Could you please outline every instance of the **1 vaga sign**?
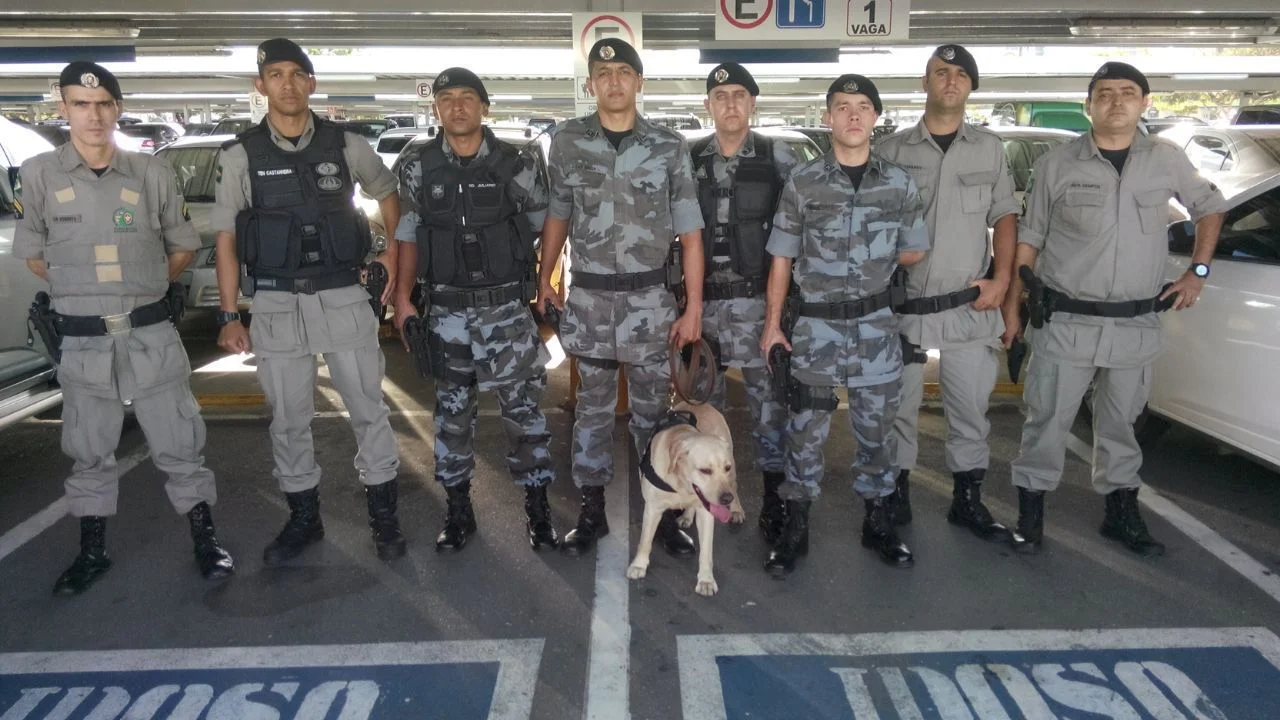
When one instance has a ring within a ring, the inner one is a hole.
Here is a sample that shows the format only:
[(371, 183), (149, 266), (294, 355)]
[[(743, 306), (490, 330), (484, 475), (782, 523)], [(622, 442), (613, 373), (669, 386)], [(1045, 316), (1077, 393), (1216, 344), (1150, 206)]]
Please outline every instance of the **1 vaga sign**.
[(463, 643), (410, 643), (381, 645), (211, 649), (0, 655), (0, 720), (162, 720), (378, 720), (396, 718), (452, 720), (527, 720), (530, 714), (543, 640)]
[(795, 43), (825, 41), (830, 45), (901, 40), (908, 39), (910, 0), (714, 0), (716, 15), (715, 40), (732, 42), (755, 41), (790, 41)]
[(1059, 632), (1051, 631), (923, 633), (847, 636), (703, 636), (678, 639), (685, 720), (803, 717), (854, 720), (1040, 720), (1099, 718), (1122, 720), (1272, 720), (1280, 715), (1280, 639), (1265, 629), (1174, 629), (1163, 630)]

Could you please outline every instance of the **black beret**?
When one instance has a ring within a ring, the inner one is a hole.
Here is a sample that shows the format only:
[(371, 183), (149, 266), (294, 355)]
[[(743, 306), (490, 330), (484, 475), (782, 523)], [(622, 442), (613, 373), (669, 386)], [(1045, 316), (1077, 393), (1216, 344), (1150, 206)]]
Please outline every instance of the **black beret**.
[(1126, 63), (1114, 61), (1108, 61), (1101, 66), (1092, 77), (1088, 86), (1087, 94), (1091, 95), (1097, 81), (1106, 79), (1125, 80), (1130, 80), (1140, 87), (1144, 96), (1150, 93), (1149, 83), (1145, 75), (1135, 67)]
[(759, 88), (751, 73), (740, 64), (735, 62), (726, 62), (715, 67), (708, 75), (706, 85), (708, 93), (716, 87), (724, 85), (741, 85), (754, 97), (759, 95)]
[(98, 64), (86, 61), (74, 61), (67, 65), (61, 72), (59, 78), (60, 87), (77, 85), (92, 89), (100, 87), (104, 89), (117, 101), (122, 101), (122, 92), (117, 78), (109, 71)]
[(258, 46), (257, 57), (257, 64), (259, 71), (266, 65), (278, 62), (294, 62), (310, 75), (315, 74), (313, 65), (309, 57), (301, 47), (292, 41), (285, 38), (276, 38), (263, 42)]
[(977, 90), (979, 86), (979, 75), (976, 62), (971, 53), (961, 45), (955, 44), (946, 44), (935, 49), (933, 56), (948, 64), (958, 66), (965, 70), (972, 82), (972, 90)]
[(619, 38), (605, 38), (596, 42), (592, 47), (588, 55), (588, 64), (595, 62), (620, 62), (630, 65), (638, 74), (643, 75), (643, 66), (637, 51), (633, 46)]
[(877, 89), (873, 82), (864, 76), (856, 74), (845, 74), (836, 79), (829, 87), (826, 97), (829, 106), (832, 96), (837, 93), (862, 94), (869, 98), (877, 114), (881, 114), (884, 109)]
[(479, 95), (482, 102), (486, 104), (491, 104), (486, 88), (480, 78), (472, 71), (459, 67), (452, 67), (443, 71), (438, 75), (433, 83), (432, 90), (433, 96), (452, 88), (471, 88)]

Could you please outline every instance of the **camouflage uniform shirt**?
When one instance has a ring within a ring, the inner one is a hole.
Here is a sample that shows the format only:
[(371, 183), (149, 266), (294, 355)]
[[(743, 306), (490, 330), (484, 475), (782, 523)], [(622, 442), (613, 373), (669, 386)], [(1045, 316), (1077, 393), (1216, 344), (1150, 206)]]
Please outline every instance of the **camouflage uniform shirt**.
[[(765, 367), (758, 346), (763, 327), (765, 304), (762, 294), (754, 298), (736, 298), (725, 300), (707, 300), (704, 305), (703, 327), (704, 335), (717, 341), (720, 347), (720, 360), (723, 365), (735, 367)], [(742, 145), (732, 157), (726, 158), (721, 155), (717, 137), (713, 135), (701, 154), (702, 157), (711, 156), (710, 164), (716, 187), (732, 191), (734, 174), (741, 158), (756, 158), (755, 135), (749, 133)], [(788, 144), (780, 140), (771, 140), (774, 165), (782, 185), (800, 160)], [(746, 279), (733, 270), (729, 257), (713, 257), (712, 265), (708, 269), (707, 283), (720, 283), (741, 281)], [(732, 199), (725, 194), (717, 199), (716, 222), (728, 224)], [(704, 243), (714, 242), (712, 238), (704, 236)]]
[[(832, 152), (795, 169), (783, 190), (767, 249), (773, 256), (794, 258), (792, 276), (803, 302), (836, 303), (874, 295), (887, 289), (901, 252), (929, 250), (922, 200), (908, 171), (871, 153), (860, 188), (856, 191)], [(890, 383), (901, 376), (902, 360), (897, 317), (887, 308), (853, 320), (827, 320), (801, 316), (791, 334), (793, 378), (805, 385), (863, 387)]]
[[(551, 216), (569, 222), (568, 244), (573, 272), (600, 274), (628, 274), (664, 268), (674, 237), (703, 227), (687, 144), (679, 134), (636, 117), (633, 133), (624, 139), (617, 151), (604, 135), (597, 114), (565, 121), (552, 140), (549, 162)], [(563, 349), (574, 355), (639, 364), (663, 361), (667, 352), (667, 332), (677, 313), (674, 295), (661, 284), (633, 291), (617, 292), (572, 288), (560, 329)]]
[[(550, 357), (539, 336), (536, 324), (525, 302), (517, 299), (502, 304), (459, 310), (432, 304), (428, 309), (430, 329), (448, 343), (470, 344), (480, 390), (491, 390), (501, 383), (533, 377), (543, 370)], [(521, 215), (518, 221), (527, 222), (535, 237), (541, 233), (547, 206), (547, 185), (534, 157), (527, 152), (520, 155), (522, 162), (507, 189)], [(417, 153), (403, 162), (400, 173), (400, 201), (402, 214), (395, 236), (399, 242), (416, 242), (416, 230), (421, 220), (417, 199), (422, 183), (421, 157)], [(486, 127), (481, 145), (472, 162), (481, 162), (500, 141)], [(443, 137), (440, 142), (445, 157), (454, 164), (458, 164), (457, 155)], [(444, 284), (431, 284), (429, 289), (434, 292), (464, 292), (468, 290)]]

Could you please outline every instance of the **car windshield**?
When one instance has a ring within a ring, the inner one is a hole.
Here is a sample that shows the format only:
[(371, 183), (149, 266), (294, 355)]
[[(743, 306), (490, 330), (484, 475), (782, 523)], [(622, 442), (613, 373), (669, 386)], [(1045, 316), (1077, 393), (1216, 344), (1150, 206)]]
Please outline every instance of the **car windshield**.
[(397, 154), (413, 139), (414, 135), (400, 135), (396, 136), (385, 136), (379, 139), (376, 152), (382, 154)]
[(187, 202), (202, 203), (213, 203), (215, 190), (217, 159), (219, 148), (215, 147), (194, 147), (172, 148), (161, 151), (160, 155), (169, 162), (178, 180), (179, 187)]
[(1227, 213), (1218, 244), (1215, 249), (1215, 257), (1239, 260), (1249, 260), (1273, 263), (1280, 263), (1280, 188), (1274, 188), (1234, 207)]

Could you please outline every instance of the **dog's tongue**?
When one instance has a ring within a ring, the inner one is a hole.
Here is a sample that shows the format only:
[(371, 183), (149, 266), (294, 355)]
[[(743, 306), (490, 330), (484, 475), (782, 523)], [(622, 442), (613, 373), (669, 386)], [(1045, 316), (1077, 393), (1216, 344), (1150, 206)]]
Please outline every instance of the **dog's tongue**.
[(724, 505), (718, 504), (709, 504), (709, 509), (717, 521), (721, 523), (725, 523), (729, 522), (731, 515), (730, 508)]

